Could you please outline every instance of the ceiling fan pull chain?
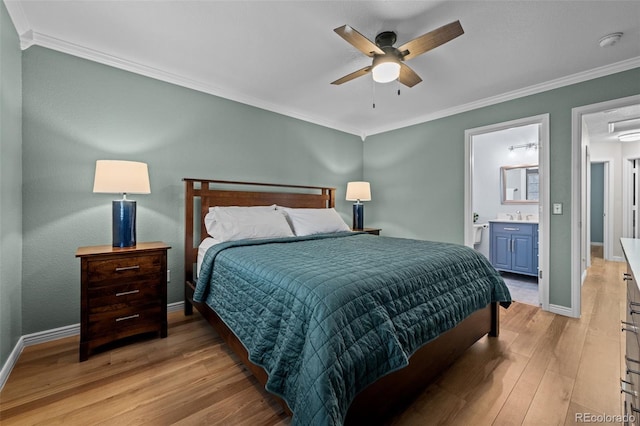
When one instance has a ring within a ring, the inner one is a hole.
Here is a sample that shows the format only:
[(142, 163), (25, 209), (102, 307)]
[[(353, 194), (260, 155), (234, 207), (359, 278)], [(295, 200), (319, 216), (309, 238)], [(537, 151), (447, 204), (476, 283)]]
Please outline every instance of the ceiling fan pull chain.
[(375, 82), (372, 78), (372, 101), (373, 109), (377, 108), (376, 107), (375, 100)]

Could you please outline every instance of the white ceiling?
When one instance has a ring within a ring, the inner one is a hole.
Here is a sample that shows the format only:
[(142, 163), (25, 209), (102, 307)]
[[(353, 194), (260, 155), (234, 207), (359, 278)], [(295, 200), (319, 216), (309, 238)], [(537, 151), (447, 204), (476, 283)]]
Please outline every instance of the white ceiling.
[[(619, 142), (618, 136), (630, 133), (640, 132), (640, 104), (636, 104), (625, 107), (610, 109), (594, 113), (582, 115), (585, 122), (590, 142), (594, 143)], [(609, 123), (614, 123), (613, 132), (609, 131)]]
[[(121, 68), (365, 137), (374, 134), (556, 87), (640, 66), (640, 1), (317, 1), (66, 1), (4, 0), (25, 48), (35, 44)], [(369, 59), (334, 33), (333, 29), (347, 23), (371, 40), (381, 31), (392, 30), (398, 34), (398, 45), (455, 20), (459, 19), (466, 34), (407, 62), (424, 80), (410, 90), (396, 82), (374, 85), (369, 74), (337, 87), (329, 82), (370, 64)], [(606, 49), (598, 46), (599, 38), (614, 31), (625, 33), (620, 42)]]

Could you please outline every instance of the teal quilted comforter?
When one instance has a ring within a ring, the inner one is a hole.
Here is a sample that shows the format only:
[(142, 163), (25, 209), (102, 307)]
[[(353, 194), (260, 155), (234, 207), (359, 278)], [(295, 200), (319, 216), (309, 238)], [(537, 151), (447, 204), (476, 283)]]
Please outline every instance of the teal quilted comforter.
[(208, 304), (233, 331), (247, 349), (251, 361), (263, 367), (268, 373), (267, 390), (282, 397), (293, 412), (292, 425), (341, 425), (352, 400), (358, 392), (382, 376), (407, 365), (410, 355), (421, 346), (457, 324), (473, 312), (492, 302), (501, 302), (507, 306), (511, 299), (509, 292), (500, 276), (484, 257), (470, 248), (453, 244), (376, 236), (365, 234), (342, 233), (271, 240), (246, 240), (219, 244), (209, 249), (203, 261), (193, 300)]

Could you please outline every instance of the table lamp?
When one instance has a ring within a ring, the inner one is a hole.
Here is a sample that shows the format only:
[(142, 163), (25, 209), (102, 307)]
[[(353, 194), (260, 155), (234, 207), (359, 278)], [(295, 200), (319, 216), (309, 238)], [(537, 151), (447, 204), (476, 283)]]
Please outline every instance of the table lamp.
[(370, 182), (354, 181), (356, 182), (348, 182), (346, 193), (346, 200), (351, 201), (357, 201), (353, 205), (353, 224), (352, 229), (357, 229), (359, 230), (364, 229), (364, 207), (361, 201), (370, 201), (371, 199)]
[(131, 247), (136, 245), (136, 201), (127, 199), (126, 194), (150, 194), (150, 185), (147, 164), (141, 162), (110, 160), (97, 160), (96, 164), (93, 193), (122, 193), (123, 199), (112, 201), (112, 233), (113, 247)]

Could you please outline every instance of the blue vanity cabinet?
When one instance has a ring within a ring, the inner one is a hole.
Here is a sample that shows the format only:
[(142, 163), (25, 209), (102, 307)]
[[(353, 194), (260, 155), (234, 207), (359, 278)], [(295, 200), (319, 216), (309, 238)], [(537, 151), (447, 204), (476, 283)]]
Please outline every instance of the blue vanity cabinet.
[(537, 275), (538, 265), (537, 235), (538, 231), (538, 225), (533, 223), (511, 222), (490, 222), (490, 260), (494, 267), (499, 270), (529, 275)]

